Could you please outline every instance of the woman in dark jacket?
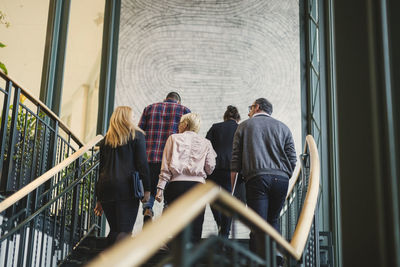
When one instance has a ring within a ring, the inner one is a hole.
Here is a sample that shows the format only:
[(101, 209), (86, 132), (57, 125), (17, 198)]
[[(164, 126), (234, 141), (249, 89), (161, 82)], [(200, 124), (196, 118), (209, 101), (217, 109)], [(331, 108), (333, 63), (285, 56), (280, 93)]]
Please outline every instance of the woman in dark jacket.
[[(216, 166), (214, 172), (207, 178), (213, 181), (229, 192), (232, 192), (230, 176), (230, 164), (232, 152), (232, 146), (234, 134), (238, 126), (238, 123), (240, 119), (240, 115), (236, 107), (229, 105), (223, 116), (224, 121), (219, 123), (213, 124), (209, 131), (207, 133), (206, 138), (210, 140), (214, 149), (217, 153)], [(219, 231), (219, 235), (227, 238), (229, 235), (231, 223), (231, 219), (224, 215), (215, 208), (211, 208)]]
[(96, 189), (97, 204), (95, 208), (95, 214), (99, 216), (104, 212), (110, 227), (110, 231), (107, 237), (109, 246), (126, 236), (131, 234), (137, 216), (139, 205), (139, 199), (134, 198), (133, 183), (133, 175), (136, 170), (142, 180), (145, 192), (142, 202), (148, 201), (150, 194), (149, 172), (146, 153), (145, 142), (145, 138), (142, 130), (133, 124), (132, 108), (125, 106), (121, 106), (116, 108), (111, 117), (109, 129), (104, 139), (99, 143), (100, 149), (100, 171), (99, 178)]

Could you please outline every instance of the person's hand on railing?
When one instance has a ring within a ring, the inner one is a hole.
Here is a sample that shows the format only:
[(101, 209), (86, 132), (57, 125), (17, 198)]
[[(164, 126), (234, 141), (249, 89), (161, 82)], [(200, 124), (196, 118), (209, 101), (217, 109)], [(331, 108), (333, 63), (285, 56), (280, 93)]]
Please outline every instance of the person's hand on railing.
[(149, 201), (150, 197), (150, 191), (145, 191), (144, 194), (144, 196), (141, 200), (142, 203), (145, 203)]
[(165, 190), (158, 188), (157, 191), (157, 195), (156, 193), (155, 199), (159, 202), (161, 202), (163, 199), (163, 191)]
[(94, 209), (94, 212), (96, 216), (101, 216), (103, 212), (102, 206), (100, 202), (101, 201), (97, 201), (96, 206)]

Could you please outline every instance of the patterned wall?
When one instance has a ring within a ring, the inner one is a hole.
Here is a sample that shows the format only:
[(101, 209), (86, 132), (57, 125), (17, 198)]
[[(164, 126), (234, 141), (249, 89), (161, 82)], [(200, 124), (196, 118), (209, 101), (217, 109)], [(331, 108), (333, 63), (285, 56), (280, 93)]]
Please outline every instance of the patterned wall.
[(117, 76), (116, 105), (129, 105), (133, 107), (137, 120), (145, 106), (151, 103), (163, 100), (169, 91), (176, 91), (180, 93), (185, 105), (202, 116), (203, 122), (201, 131), (204, 135), (212, 123), (220, 121), (227, 105), (232, 104), (238, 106), (243, 119), (247, 119), (247, 108), (257, 97), (267, 97), (274, 105), (274, 116), (287, 124), (292, 130), (299, 148), (301, 143), (300, 126), (299, 33), (298, 1), (293, 0), (171, 0), (123, 0), (122, 5)]
[[(121, 21), (117, 72), (116, 105), (132, 105), (137, 121), (146, 105), (163, 100), (169, 91), (177, 91), (182, 95), (183, 104), (201, 115), (203, 122), (200, 134), (204, 135), (213, 123), (221, 121), (227, 105), (232, 104), (237, 106), (243, 119), (247, 118), (247, 106), (251, 105), (257, 97), (267, 97), (274, 105), (273, 116), (285, 122), (292, 129), (298, 153), (301, 149), (300, 87), (299, 60), (299, 9), (297, 0), (134, 0), (122, 0)], [(216, 231), (211, 213), (207, 208), (203, 232), (203, 237)], [(238, 226), (238, 236), (244, 238), (248, 237), (248, 229)], [(141, 231), (142, 217), (140, 211), (134, 232)], [(162, 205), (156, 203), (155, 208), (156, 217), (161, 214)]]

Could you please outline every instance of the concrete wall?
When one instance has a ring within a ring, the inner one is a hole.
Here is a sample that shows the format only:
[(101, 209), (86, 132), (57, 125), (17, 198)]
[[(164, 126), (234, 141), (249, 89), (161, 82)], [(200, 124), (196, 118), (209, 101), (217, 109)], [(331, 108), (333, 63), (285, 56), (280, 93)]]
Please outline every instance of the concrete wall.
[[(117, 80), (115, 105), (128, 105), (133, 107), (136, 121), (140, 118), (141, 112), (146, 105), (163, 100), (169, 91), (176, 91), (180, 93), (184, 104), (202, 116), (203, 121), (200, 133), (204, 136), (213, 123), (221, 121), (227, 105), (232, 104), (237, 106), (243, 119), (247, 119), (247, 107), (253, 103), (256, 98), (267, 97), (274, 105), (274, 116), (287, 124), (293, 132), (298, 154), (301, 150), (301, 137), (299, 37), (299, 11), (298, 2), (294, 0), (254, 0), (242, 1), (234, 0), (218, 1), (204, 0), (200, 1), (142, 0), (122, 0), (122, 6), (117, 71)], [(216, 226), (210, 211), (207, 207), (203, 233), (203, 237), (216, 232)], [(246, 238), (249, 232), (244, 226), (238, 225), (237, 237)], [(143, 217), (139, 214), (134, 232), (140, 231)], [(155, 210), (156, 216), (161, 215), (162, 205), (156, 203)]]
[(176, 91), (180, 93), (185, 105), (202, 116), (203, 121), (201, 132), (203, 136), (213, 123), (221, 121), (227, 105), (232, 104), (238, 107), (243, 119), (247, 118), (247, 108), (257, 97), (267, 97), (274, 105), (274, 116), (284, 122), (292, 129), (298, 150), (301, 150), (300, 89), (299, 58), (299, 21), (298, 2), (293, 0), (209, 1), (123, 0), (122, 4), (118, 62), (117, 69), (116, 105), (131, 105), (138, 120), (144, 107), (153, 102), (162, 101), (169, 91)]

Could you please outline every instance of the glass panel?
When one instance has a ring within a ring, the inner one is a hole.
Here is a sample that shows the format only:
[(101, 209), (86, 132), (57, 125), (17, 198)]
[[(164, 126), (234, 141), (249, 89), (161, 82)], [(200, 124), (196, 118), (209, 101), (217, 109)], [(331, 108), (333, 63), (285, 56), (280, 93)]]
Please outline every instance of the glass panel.
[(320, 51), (319, 46), (319, 32), (317, 28), (315, 26), (315, 31), (313, 43), (312, 61), (312, 63), (315, 69), (319, 72), (319, 63), (320, 59), (319, 55)]
[(316, 33), (316, 26), (310, 19), (309, 26), (309, 47), (311, 59), (312, 59), (313, 53), (313, 49), (315, 41)]
[(316, 86), (317, 87), (313, 88), (313, 110), (312, 108), (313, 116), (314, 118), (318, 128), (320, 128), (321, 121), (321, 117), (320, 102), (321, 102), (320, 97), (320, 84), (318, 79), (316, 82)]
[(96, 135), (97, 112), (92, 112), (98, 110), (98, 91), (102, 42), (103, 25), (105, 0), (87, 0), (85, 1), (71, 1), (70, 18), (66, 51), (66, 57), (61, 110), (61, 118), (71, 129), (74, 133), (84, 141), (87, 141)]
[(311, 15), (313, 19), (314, 19), (317, 23), (319, 18), (318, 15), (319, 15), (318, 12), (318, 2), (317, 0), (313, 0), (312, 2), (311, 11)]

